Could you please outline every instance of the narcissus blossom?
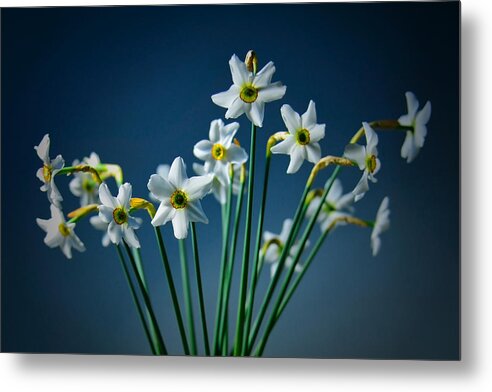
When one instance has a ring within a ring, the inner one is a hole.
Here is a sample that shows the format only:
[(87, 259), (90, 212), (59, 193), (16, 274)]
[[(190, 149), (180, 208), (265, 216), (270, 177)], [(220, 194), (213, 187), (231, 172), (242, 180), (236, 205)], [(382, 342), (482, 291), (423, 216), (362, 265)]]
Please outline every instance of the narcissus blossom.
[(362, 146), (357, 144), (350, 144), (346, 146), (344, 154), (345, 157), (353, 161), (363, 172), (362, 177), (352, 192), (354, 195), (356, 201), (360, 200), (369, 189), (369, 180), (374, 183), (378, 181), (374, 176), (379, 170), (381, 166), (380, 160), (378, 158), (378, 152), (377, 148), (378, 140), (378, 136), (368, 123), (363, 122), (366, 140), (366, 146)]
[(275, 70), (274, 62), (270, 62), (261, 70), (255, 75), (247, 69), (246, 64), (242, 62), (234, 53), (229, 62), (232, 76), (233, 84), (227, 91), (212, 95), (212, 101), (219, 106), (228, 109), (224, 118), (236, 118), (245, 113), (249, 120), (258, 127), (262, 127), (265, 103), (271, 102), (280, 99), (285, 95), (286, 87), (279, 82), (270, 83)]
[(64, 166), (65, 162), (61, 155), (57, 155), (53, 160), (49, 157), (50, 141), (49, 134), (45, 134), (39, 145), (34, 147), (38, 156), (43, 162), (43, 167), (39, 168), (36, 175), (43, 184), (40, 189), (42, 191), (47, 193), (48, 200), (57, 207), (61, 207), (61, 203), (63, 199), (54, 181), (56, 175)]
[(378, 253), (381, 245), (380, 234), (387, 230), (390, 226), (390, 221), (389, 217), (390, 213), (389, 206), (389, 198), (385, 197), (382, 201), (378, 210), (371, 235), (371, 243), (372, 253), (375, 257)]
[(103, 182), (99, 188), (99, 197), (102, 204), (98, 207), (99, 211), (99, 217), (103, 222), (108, 224), (107, 231), (109, 237), (112, 243), (119, 244), (123, 238), (129, 246), (136, 248), (140, 247), (139, 241), (135, 234), (134, 230), (139, 228), (140, 224), (136, 218), (131, 216), (129, 212), (130, 208), (130, 201), (132, 194), (132, 186), (128, 182), (120, 186), (117, 197), (113, 197), (107, 185)]
[[(99, 185), (91, 173), (85, 172), (75, 172), (72, 179), (69, 184), (70, 191), (76, 196), (80, 198), (80, 205), (83, 206), (90, 204), (97, 204), (99, 201), (98, 195)], [(101, 163), (98, 155), (94, 152), (92, 152), (89, 157), (85, 157), (81, 162), (95, 168)], [(77, 160), (71, 165), (75, 166), (81, 163)]]
[[(351, 215), (352, 208), (351, 205), (354, 199), (354, 197), (352, 193), (343, 194), (343, 188), (340, 180), (336, 179), (333, 184), (328, 193), (318, 216), (317, 221), (319, 223), (321, 231), (323, 232), (338, 218)], [(317, 210), (321, 201), (321, 196), (315, 196), (309, 205), (306, 214), (308, 217), (312, 217)], [(344, 224), (344, 222), (340, 222), (336, 224)]]
[(281, 109), (281, 115), (289, 133), (286, 139), (271, 148), (271, 152), (275, 154), (286, 154), (290, 155), (290, 163), (286, 173), (294, 173), (298, 171), (305, 159), (313, 163), (317, 163), (321, 157), (321, 149), (318, 142), (325, 137), (325, 124), (317, 124), (317, 120), (315, 103), (311, 100), (305, 113), (301, 116), (288, 105), (283, 105)]
[[(212, 187), (212, 192), (217, 201), (221, 204), (225, 204), (227, 200), (227, 195), (229, 187), (230, 181), (230, 176), (225, 180), (210, 172), (206, 170), (206, 165), (201, 165), (197, 163), (193, 163), (193, 170), (198, 176), (202, 176), (211, 174), (213, 176)], [(238, 195), (240, 191), (241, 185), (240, 181), (241, 169), (241, 165), (233, 165), (234, 176), (233, 177), (232, 191), (234, 195)]]
[(405, 92), (406, 97), (408, 113), (402, 116), (398, 119), (399, 125), (412, 127), (412, 130), (408, 130), (403, 144), (401, 150), (401, 154), (402, 158), (407, 159), (407, 163), (412, 162), (418, 154), (421, 148), (423, 147), (427, 133), (427, 124), (431, 115), (431, 102), (427, 101), (424, 107), (418, 112), (419, 103), (413, 92)]
[(236, 122), (226, 125), (219, 119), (211, 122), (209, 132), (209, 140), (202, 140), (195, 144), (193, 151), (194, 155), (205, 162), (204, 166), (207, 173), (212, 173), (221, 179), (223, 183), (229, 184), (229, 168), (230, 164), (234, 164), (239, 165), (247, 161), (248, 155), (244, 149), (234, 143), (233, 139), (239, 128), (239, 124)]
[(174, 234), (177, 239), (182, 239), (187, 238), (189, 222), (196, 222), (208, 223), (208, 220), (201, 206), (200, 199), (209, 193), (212, 186), (213, 176), (209, 175), (203, 176), (187, 177), (186, 170), (182, 157), (177, 157), (172, 163), (167, 179), (155, 174), (151, 176), (148, 183), (148, 188), (153, 195), (161, 202), (151, 223), (155, 226), (163, 225), (171, 220), (173, 225)]
[(51, 218), (46, 220), (44, 219), (37, 218), (36, 221), (40, 228), (46, 232), (44, 242), (48, 247), (53, 248), (59, 247), (63, 253), (68, 259), (72, 259), (72, 247), (81, 252), (85, 251), (85, 246), (74, 231), (76, 224), (74, 223), (66, 222), (63, 213), (58, 207), (53, 204), (50, 204)]

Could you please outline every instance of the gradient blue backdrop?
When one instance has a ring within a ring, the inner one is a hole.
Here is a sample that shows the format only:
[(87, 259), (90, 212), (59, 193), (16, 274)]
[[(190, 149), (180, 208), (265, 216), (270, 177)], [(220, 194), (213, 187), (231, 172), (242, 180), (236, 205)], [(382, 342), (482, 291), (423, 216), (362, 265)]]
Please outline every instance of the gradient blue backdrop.
[[(364, 121), (397, 117), (406, 111), (404, 92), (412, 89), (423, 103), (430, 98), (433, 109), (426, 145), (414, 163), (408, 166), (400, 157), (403, 133), (386, 133), (380, 137), (381, 169), (378, 182), (357, 206), (359, 216), (372, 219), (383, 196), (391, 196), (392, 228), (384, 235), (380, 256), (371, 258), (369, 230), (341, 227), (326, 243), (273, 334), (265, 352), (266, 356), (453, 359), (459, 358), (459, 4), (455, 2), (436, 3), (147, 7), (2, 9), (2, 351), (148, 354), (148, 349), (113, 248), (101, 248), (99, 235), (85, 221), (76, 228), (88, 249), (67, 262), (59, 250), (48, 249), (43, 243), (44, 233), (36, 226), (35, 217), (49, 218), (49, 205), (34, 174), (41, 163), (32, 148), (50, 131), (53, 155), (61, 153), (69, 163), (96, 150), (104, 161), (120, 163), (136, 195), (147, 196), (146, 182), (157, 166), (181, 155), (191, 168), (193, 144), (207, 135), (210, 120), (223, 117), (225, 111), (212, 103), (209, 95), (227, 89), (231, 82), (228, 61), (233, 52), (241, 57), (253, 47), (263, 64), (272, 59), (278, 68), (273, 80), (281, 80), (289, 87), (283, 100), (267, 105), (264, 126), (259, 133), (260, 168), (266, 139), (273, 132), (285, 129), (278, 110), (284, 102), (303, 113), (310, 99), (316, 100), (319, 121), (326, 124), (326, 137), (322, 143), (323, 153), (340, 154), (349, 137)], [(288, 157), (274, 156), (265, 229), (279, 232), (283, 219), (292, 215), (311, 165), (306, 163), (296, 176), (285, 175)], [(142, 242), (146, 271), (159, 320), (171, 353), (180, 353), (180, 345), (161, 265), (149, 224), (137, 232)], [(220, 210), (212, 196), (202, 203), (212, 223), (198, 226), (205, 294), (210, 323), (214, 312), (220, 243)], [(163, 228), (180, 291), (176, 243), (172, 239), (171, 228)], [(61, 178), (58, 183), (65, 197), (66, 212), (78, 205), (67, 189), (69, 179)], [(239, 137), (243, 145), (249, 145), (249, 124), (242, 116)], [(360, 173), (345, 171), (342, 177), (347, 191), (354, 185)]]

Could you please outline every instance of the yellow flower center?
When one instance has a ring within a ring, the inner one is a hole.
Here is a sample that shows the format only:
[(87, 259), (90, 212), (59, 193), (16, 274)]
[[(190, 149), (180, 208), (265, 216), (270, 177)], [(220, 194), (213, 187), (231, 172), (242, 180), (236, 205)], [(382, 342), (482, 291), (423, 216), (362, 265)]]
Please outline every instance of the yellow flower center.
[(181, 190), (177, 190), (170, 196), (170, 201), (172, 205), (175, 209), (182, 209), (186, 207), (188, 202), (188, 198), (186, 194), (186, 193)]
[(240, 99), (247, 103), (251, 103), (255, 102), (258, 96), (258, 89), (256, 88), (252, 85), (245, 85), (240, 92)]
[(46, 183), (50, 182), (52, 177), (52, 167), (49, 165), (45, 164), (44, 166), (43, 164), (43, 176)]
[(377, 164), (377, 160), (375, 155), (372, 155), (368, 157), (366, 161), (366, 166), (370, 173), (374, 173), (375, 169), (376, 171)]
[(70, 230), (64, 223), (60, 223), (58, 227), (59, 231), (63, 237), (68, 237), (66, 236), (70, 235)]
[(296, 133), (296, 142), (301, 145), (305, 145), (309, 143), (310, 141), (310, 133), (307, 129), (303, 128), (302, 129), (298, 129)]
[(226, 155), (226, 151), (225, 147), (221, 144), (219, 143), (215, 143), (217, 144), (214, 144), (211, 150), (211, 154), (214, 159), (217, 160), (222, 160), (224, 159)]
[(124, 209), (120, 207), (119, 207), (113, 210), (113, 218), (115, 222), (119, 225), (121, 225), (127, 222), (128, 220), (128, 216)]

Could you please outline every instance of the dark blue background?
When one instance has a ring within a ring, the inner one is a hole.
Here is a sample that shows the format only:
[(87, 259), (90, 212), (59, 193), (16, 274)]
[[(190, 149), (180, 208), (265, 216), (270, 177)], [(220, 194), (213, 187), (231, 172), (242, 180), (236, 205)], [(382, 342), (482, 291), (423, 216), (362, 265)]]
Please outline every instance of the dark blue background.
[[(2, 9), (2, 351), (148, 354), (147, 346), (113, 248), (100, 247), (100, 234), (83, 221), (76, 228), (88, 249), (68, 262), (59, 250), (50, 250), (43, 243), (44, 233), (36, 226), (35, 217), (49, 218), (49, 205), (34, 172), (41, 164), (32, 148), (50, 131), (53, 155), (61, 153), (69, 163), (96, 150), (104, 161), (120, 163), (137, 196), (147, 197), (146, 182), (157, 166), (181, 155), (191, 169), (193, 144), (207, 135), (210, 120), (223, 117), (225, 111), (212, 103), (209, 95), (228, 89), (231, 79), (227, 62), (233, 52), (242, 57), (248, 49), (255, 48), (262, 64), (272, 59), (278, 68), (273, 80), (282, 80), (288, 87), (285, 99), (267, 105), (264, 126), (259, 132), (260, 168), (266, 140), (271, 133), (285, 129), (278, 109), (285, 102), (302, 114), (311, 98), (316, 101), (319, 122), (326, 123), (327, 132), (322, 144), (323, 154), (341, 154), (345, 143), (363, 121), (397, 117), (406, 111), (404, 91), (414, 91), (422, 103), (430, 98), (433, 109), (426, 145), (414, 163), (408, 166), (399, 156), (403, 133), (385, 133), (380, 136), (381, 171), (378, 182), (357, 206), (358, 217), (372, 218), (383, 196), (391, 196), (392, 228), (384, 234), (380, 256), (371, 258), (369, 230), (341, 227), (329, 238), (272, 335), (265, 356), (458, 359), (459, 353), (459, 4), (455, 2), (434, 3), (218, 6)], [(288, 157), (274, 156), (265, 229), (279, 232), (283, 219), (292, 215), (311, 165), (306, 163), (296, 176), (285, 175)], [(180, 353), (180, 344), (152, 230), (147, 222), (139, 232), (151, 292), (170, 352)], [(211, 223), (199, 227), (204, 285), (210, 329), (215, 303), (220, 247), (220, 208), (211, 196), (202, 203)], [(169, 225), (163, 229), (180, 291), (176, 244)], [(68, 178), (57, 181), (65, 199), (64, 208), (67, 212), (78, 205), (67, 189)], [(346, 190), (351, 190), (360, 173), (346, 170), (342, 176)], [(241, 116), (239, 138), (246, 147), (249, 139), (249, 122)], [(236, 304), (237, 280), (231, 302)]]

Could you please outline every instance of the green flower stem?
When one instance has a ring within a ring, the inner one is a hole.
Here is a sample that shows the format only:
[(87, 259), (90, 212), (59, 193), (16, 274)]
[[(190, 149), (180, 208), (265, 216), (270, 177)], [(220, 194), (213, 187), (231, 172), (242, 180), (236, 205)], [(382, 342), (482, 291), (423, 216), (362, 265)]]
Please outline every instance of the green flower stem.
[[(253, 263), (251, 280), (250, 289), (246, 305), (246, 314), (243, 339), (246, 343), (248, 340), (254, 304), (254, 300), (258, 276), (257, 271), (258, 267), (262, 233), (263, 233), (263, 226), (267, 192), (271, 158), (271, 154), (268, 147), (266, 155), (264, 178), (262, 191), (261, 204), (258, 219), (256, 238), (256, 242), (253, 257)], [(242, 351), (242, 356), (246, 355), (248, 344), (243, 344)]]
[(228, 313), (230, 293), (234, 265), (236, 253), (237, 241), (241, 217), (242, 208), (244, 196), (245, 182), (244, 175), (241, 176), (240, 188), (237, 200), (234, 220), (234, 224), (231, 241), (231, 247), (229, 257), (228, 267), (226, 272), (223, 303), (222, 306), (222, 313), (221, 328), (219, 334), (224, 337), (223, 340), (225, 342), (226, 348), (221, 351), (227, 355), (228, 349), (227, 345), (228, 343)]
[(250, 153), (247, 202), (243, 256), (240, 281), (239, 296), (237, 314), (236, 330), (234, 348), (234, 356), (238, 356), (242, 354), (243, 350), (244, 320), (245, 314), (245, 307), (249, 268), (250, 246), (251, 230), (253, 203), (253, 190), (255, 171), (255, 156), (256, 134), (256, 127), (252, 122), (251, 129)]
[(180, 307), (178, 300), (173, 278), (168, 258), (162, 237), (161, 231), (159, 226), (155, 226), (154, 229), (156, 236), (160, 253), (168, 283), (170, 293), (180, 334), (185, 354), (185, 355), (189, 355), (190, 353), (189, 347), (185, 331), (182, 317)]
[(302, 253), (306, 245), (308, 239), (316, 223), (319, 214), (323, 207), (326, 198), (333, 184), (341, 169), (338, 165), (333, 172), (332, 176), (328, 180), (325, 185), (325, 188), (318, 207), (315, 213), (311, 218), (306, 228), (300, 241), (300, 245), (298, 251), (297, 251), (292, 264), (289, 269), (286, 277), (282, 285), (276, 301), (269, 319), (265, 328), (264, 336), (260, 341), (254, 356), (261, 356), (269, 336), (276, 321), (276, 316), (284, 299), (285, 294), (287, 290), (292, 277), (295, 271), (295, 268), (298, 263)]
[(222, 248), (219, 280), (217, 296), (216, 312), (213, 343), (213, 354), (216, 355), (220, 353), (220, 348), (222, 341), (220, 334), (220, 330), (223, 311), (222, 305), (224, 294), (224, 287), (227, 263), (228, 249), (228, 242), (230, 231), (231, 204), (233, 184), (233, 170), (231, 170), (232, 174), (230, 178), (230, 183), (228, 189), (227, 196), (223, 218), (223, 229)]
[(272, 297), (278, 282), (291, 247), (302, 223), (302, 220), (305, 213), (305, 201), (312, 184), (309, 180), (306, 185), (295, 213), (292, 228), (281, 254), (276, 272), (271, 280), (259, 311), (255, 321), (247, 343), (248, 345), (246, 354), (248, 355), (252, 348), (258, 333)]
[(158, 354), (167, 355), (167, 350), (159, 328), (148, 292), (145, 288), (141, 279), (132, 253), (128, 245), (123, 241), (124, 246), (126, 250), (136, 279), (141, 292), (142, 296), (150, 317), (152, 326), (156, 332), (157, 340), (157, 345), (156, 350)]
[(129, 288), (132, 296), (133, 301), (143, 327), (153, 355), (156, 355), (157, 353), (154, 342), (149, 331), (144, 315), (132, 282), (130, 276), (129, 272), (124, 260), (124, 257), (120, 248), (119, 245), (115, 245), (124, 274)]
[(202, 325), (203, 337), (205, 349), (205, 353), (208, 357), (210, 354), (210, 349), (208, 335), (206, 316), (205, 309), (203, 293), (201, 273), (199, 259), (199, 254), (198, 250), (196, 230), (195, 224), (193, 221), (191, 224), (191, 229), (192, 243), (194, 259), (196, 274), (196, 280), (199, 302), (200, 312)]
[(186, 245), (185, 240), (179, 240), (179, 249), (181, 265), (181, 273), (183, 290), (183, 294), (185, 301), (185, 307), (187, 316), (188, 326), (190, 341), (190, 349), (192, 355), (196, 355), (197, 351), (196, 338), (194, 322), (192, 301), (189, 274), (187, 262)]

